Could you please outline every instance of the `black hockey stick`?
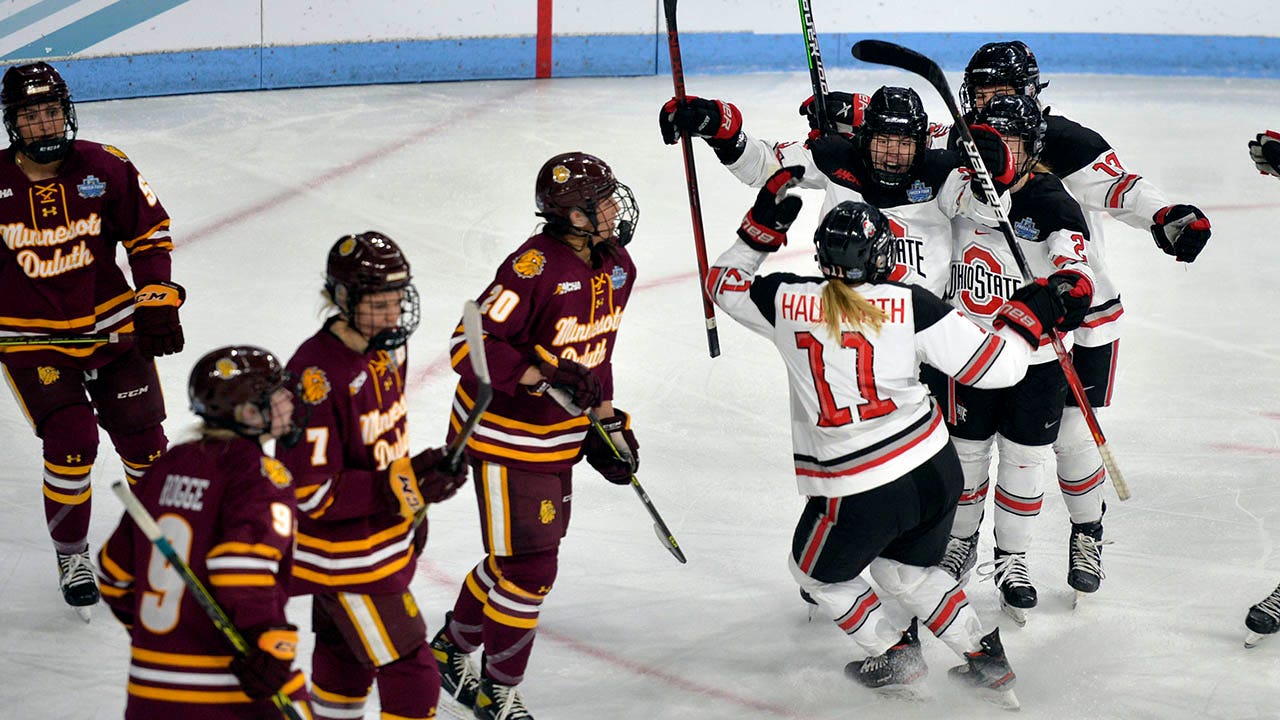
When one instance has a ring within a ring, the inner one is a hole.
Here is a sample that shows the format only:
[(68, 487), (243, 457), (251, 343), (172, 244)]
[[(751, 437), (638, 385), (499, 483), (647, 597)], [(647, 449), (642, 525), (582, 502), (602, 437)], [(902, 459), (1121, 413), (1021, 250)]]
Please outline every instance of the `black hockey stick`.
[[(987, 197), (994, 199), (997, 195), (990, 173), (983, 162), (972, 135), (954, 98), (948, 83), (940, 67), (926, 56), (896, 44), (877, 40), (863, 40), (853, 44), (852, 55), (857, 59), (870, 63), (894, 66), (924, 77), (942, 97), (949, 110), (965, 151)], [(1078, 375), (1058, 333), (1052, 329), (1049, 334), (1072, 393), (1084, 416), (1119, 499), (1128, 500), (1131, 495), (1107, 442)], [(1006, 213), (996, 201), (992, 208), (1025, 283), (1031, 281), (1033, 276)]]
[(811, 0), (798, 0), (802, 26), (802, 33), (805, 39), (807, 60), (814, 99), (814, 109), (819, 120), (820, 132), (824, 135), (834, 133), (831, 120), (827, 113), (827, 101), (828, 87), (820, 52), (815, 24), (811, 6)]
[[(720, 354), (715, 308), (707, 288), (708, 261), (698, 185), (691, 138), (687, 131), (681, 131), (681, 141), (685, 174), (689, 200), (698, 269), (699, 289), (702, 301), (710, 357), (715, 358)], [(663, 0), (668, 32), (668, 43), (675, 96), (682, 103), (686, 98), (686, 94), (676, 18), (676, 0)]]
[(37, 345), (72, 346), (84, 345), (115, 344), (132, 342), (134, 335), (130, 333), (113, 333), (54, 335), (22, 335), (0, 336), (0, 347), (32, 346)]
[(473, 407), (454, 439), (447, 448), (445, 461), (450, 472), (456, 472), (461, 465), (466, 445), (474, 433), (480, 419), (493, 399), (493, 393), (483, 340), (483, 327), (478, 307), (475, 301), (467, 300), (463, 308), (462, 325), (471, 367), (478, 380), (478, 387)]
[[(132, 492), (125, 481), (118, 480), (111, 485), (113, 491), (123, 503), (126, 511), (146, 537), (162, 554), (190, 591), (192, 596), (240, 656), (247, 655), (249, 648), (247, 642), (205, 586), (193, 572), (190, 567), (175, 550), (152, 516)], [(287, 720), (305, 720), (304, 715), (282, 691), (278, 691), (270, 698)]]
[[(634, 467), (634, 459), (622, 450), (619, 445), (604, 427), (594, 410), (590, 409), (583, 410), (575, 405), (568, 393), (554, 386), (547, 386), (544, 391), (548, 394), (570, 415), (577, 416), (586, 415), (594, 432), (598, 433), (617, 458), (625, 460)], [(687, 560), (677, 541), (634, 473), (630, 480), (630, 484), (638, 496), (654, 523), (654, 529), (660, 541), (680, 563), (685, 564)], [(549, 356), (548, 352), (540, 346), (537, 349), (540, 355)]]

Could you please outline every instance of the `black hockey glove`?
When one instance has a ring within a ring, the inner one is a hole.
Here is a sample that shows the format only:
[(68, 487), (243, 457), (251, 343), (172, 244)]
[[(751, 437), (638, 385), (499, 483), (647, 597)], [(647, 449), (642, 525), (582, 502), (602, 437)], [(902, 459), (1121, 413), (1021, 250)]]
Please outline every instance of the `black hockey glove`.
[(791, 166), (779, 170), (772, 175), (761, 189), (753, 206), (746, 214), (737, 232), (739, 237), (754, 250), (770, 253), (779, 250), (787, 241), (786, 232), (797, 217), (803, 203), (799, 196), (788, 194), (787, 190), (799, 184), (804, 172), (803, 166)]
[(1046, 280), (1041, 277), (1015, 291), (1009, 299), (997, 312), (993, 325), (997, 330), (1007, 326), (1019, 334), (1034, 350), (1040, 348), (1040, 338), (1051, 328), (1061, 322), (1065, 312), (1062, 302), (1057, 292), (1050, 288)]
[(1211, 227), (1210, 222), (1200, 209), (1191, 205), (1175, 204), (1158, 210), (1153, 217), (1154, 223), (1151, 227), (1153, 238), (1160, 249), (1168, 255), (1174, 256), (1178, 262), (1193, 262), (1206, 245), (1211, 235)]
[(639, 468), (638, 444), (630, 426), (630, 418), (628, 414), (615, 408), (613, 417), (601, 419), (600, 425), (609, 435), (615, 447), (611, 448), (594, 428), (589, 429), (583, 444), (583, 455), (590, 465), (611, 483), (619, 485), (629, 484), (632, 476)]
[(243, 636), (250, 646), (246, 654), (237, 656), (231, 661), (230, 670), (239, 680), (246, 695), (255, 700), (269, 697), (279, 691), (293, 676), (292, 664), (295, 658), (298, 638), (296, 625), (285, 625), (245, 631)]
[(185, 300), (185, 289), (175, 283), (164, 281), (145, 285), (135, 293), (133, 318), (135, 345), (144, 356), (158, 357), (176, 353), (182, 350), (184, 343), (183, 331), (180, 324), (178, 310)]
[[(852, 135), (856, 129), (863, 124), (863, 112), (870, 99), (867, 95), (834, 91), (826, 94), (826, 108), (829, 127), (839, 134)], [(820, 132), (822, 127), (815, 103), (815, 96), (811, 95), (799, 106), (799, 114), (807, 119), (811, 130)], [(811, 132), (811, 137), (817, 136)]]
[(1048, 282), (1057, 293), (1064, 307), (1064, 318), (1055, 325), (1059, 330), (1068, 331), (1078, 328), (1084, 320), (1092, 303), (1094, 289), (1093, 284), (1086, 276), (1071, 270), (1063, 270), (1050, 275)]
[[(969, 126), (981, 158), (991, 177), (997, 193), (1002, 193), (1010, 187), (1016, 179), (1016, 167), (1011, 153), (1000, 134), (989, 125), (977, 124)], [(984, 202), (993, 202), (986, 199), (980, 180), (975, 173), (970, 182), (973, 195)]]
[(687, 132), (692, 136), (704, 138), (711, 145), (731, 145), (735, 143), (742, 127), (742, 116), (734, 104), (719, 100), (699, 98), (695, 96), (687, 96), (683, 103), (675, 97), (664, 103), (659, 115), (659, 124), (664, 143), (671, 145), (678, 142), (680, 133)]
[(1251, 158), (1255, 164), (1260, 173), (1280, 177), (1280, 133), (1269, 130), (1263, 133), (1259, 133), (1256, 138), (1248, 143)]
[(578, 409), (585, 410), (598, 406), (603, 398), (603, 388), (600, 381), (589, 368), (574, 361), (557, 357), (542, 348), (537, 347), (539, 357), (533, 362), (545, 379), (547, 384), (568, 394), (570, 400)]
[(862, 188), (855, 174), (855, 168), (858, 162), (855, 142), (852, 138), (837, 134), (821, 136), (807, 140), (806, 145), (817, 168), (833, 182), (861, 193)]

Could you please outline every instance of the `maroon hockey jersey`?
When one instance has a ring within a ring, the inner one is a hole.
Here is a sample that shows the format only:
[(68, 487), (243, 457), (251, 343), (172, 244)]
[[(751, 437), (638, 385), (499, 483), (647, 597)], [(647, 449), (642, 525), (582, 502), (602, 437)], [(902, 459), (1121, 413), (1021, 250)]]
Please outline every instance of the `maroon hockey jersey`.
[(392, 351), (354, 352), (328, 330), (334, 319), (300, 346), (286, 367), (302, 382), (301, 400), (309, 406), (310, 416), (302, 443), (292, 449), (277, 448), (277, 455), (294, 476), (299, 512), (297, 547), (295, 556), (293, 594), (345, 591), (372, 595), (405, 590), (414, 573), (415, 538), (427, 530), (424, 522), (416, 532), (411, 520), (402, 518), (388, 491), (385, 473), (391, 462), (408, 454), (407, 411), (404, 390), (407, 354), (403, 347)]
[[(626, 250), (600, 254), (600, 261), (588, 266), (564, 243), (544, 233), (530, 238), (502, 263), (492, 283), (478, 299), (485, 329), (485, 347), (495, 396), (468, 443), (469, 456), (511, 467), (555, 473), (576, 463), (589, 426), (585, 417), (570, 417), (550, 396), (536, 395), (516, 381), (536, 356), (535, 347), (540, 345), (557, 356), (570, 359), (591, 368), (604, 386), (603, 400), (613, 400), (612, 358), (618, 329), (636, 277), (635, 266)], [(473, 408), (477, 382), (468, 360), (464, 334), (460, 325), (451, 339), (451, 362), (460, 376), (450, 421), (450, 441)]]
[[(170, 278), (170, 250), (169, 217), (153, 191), (124, 153), (112, 146), (77, 140), (52, 180), (30, 181), (17, 165), (12, 146), (0, 158), (0, 230), (4, 240), (0, 255), (0, 337), (132, 331), (133, 291), (116, 262), (117, 245), (125, 248), (136, 287)], [(17, 367), (52, 365), (93, 369), (105, 364), (125, 350), (121, 345), (60, 346), (27, 345), (2, 348), (4, 363)]]
[[(174, 547), (239, 629), (284, 626), (294, 527), (294, 499), (289, 472), (252, 441), (237, 437), (207, 438), (173, 447), (150, 468), (134, 490)], [(251, 701), (228, 670), (233, 648), (205, 613), (168, 562), (126, 515), (98, 554), (99, 585), (105, 600), (122, 620), (132, 620), (127, 719), (191, 717), (182, 707), (200, 707), (200, 717), (240, 717), (254, 712), (250, 705), (272, 710), (270, 700)], [(283, 690), (296, 699), (305, 700), (305, 679), (299, 671)]]

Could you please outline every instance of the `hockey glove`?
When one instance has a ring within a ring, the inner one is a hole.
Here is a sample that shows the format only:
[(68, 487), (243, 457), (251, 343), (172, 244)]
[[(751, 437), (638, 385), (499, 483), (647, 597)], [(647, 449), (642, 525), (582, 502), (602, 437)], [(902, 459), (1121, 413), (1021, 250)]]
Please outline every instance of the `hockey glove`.
[(628, 414), (615, 408), (613, 417), (601, 419), (600, 425), (609, 435), (614, 447), (610, 447), (595, 428), (590, 429), (582, 447), (584, 456), (590, 465), (612, 484), (625, 485), (631, 483), (631, 477), (638, 469), (639, 464), (638, 451), (638, 443), (630, 427), (630, 419)]
[(718, 100), (687, 96), (683, 102), (675, 98), (666, 102), (660, 111), (659, 120), (660, 129), (664, 143), (670, 145), (678, 142), (681, 131), (707, 140), (709, 144), (722, 146), (735, 144), (742, 125), (742, 116), (734, 104)]
[[(856, 129), (863, 124), (863, 112), (870, 99), (868, 95), (834, 91), (826, 94), (826, 106), (828, 127), (838, 133), (852, 135)], [(799, 114), (807, 118), (811, 130), (821, 132), (822, 123), (818, 116), (814, 95), (812, 95), (799, 106)], [(812, 132), (810, 137), (817, 137)]]
[(803, 166), (793, 166), (780, 169), (772, 175), (761, 189), (753, 206), (746, 214), (738, 231), (738, 236), (752, 249), (762, 252), (775, 252), (787, 243), (786, 232), (797, 217), (803, 203), (799, 196), (788, 194), (787, 190), (799, 184), (804, 172)]
[(1049, 284), (1056, 292), (1064, 307), (1064, 318), (1055, 325), (1059, 330), (1068, 331), (1078, 328), (1084, 320), (1092, 303), (1094, 288), (1092, 282), (1085, 275), (1069, 270), (1062, 270), (1051, 275), (1048, 279)]
[(603, 398), (603, 388), (600, 381), (589, 368), (571, 360), (557, 357), (539, 346), (537, 350), (539, 357), (533, 362), (550, 386), (561, 390), (568, 394), (573, 404), (578, 408), (585, 410), (598, 406)]
[(247, 652), (232, 659), (229, 669), (239, 680), (244, 693), (254, 700), (266, 698), (281, 690), (294, 674), (292, 667), (296, 654), (298, 637), (296, 625), (285, 625), (245, 631), (244, 636), (250, 646)]
[(1153, 237), (1158, 247), (1168, 255), (1174, 256), (1178, 262), (1193, 262), (1206, 245), (1211, 235), (1210, 220), (1196, 207), (1191, 205), (1175, 204), (1158, 210), (1153, 217), (1154, 223), (1151, 227)]
[(1248, 143), (1251, 158), (1255, 164), (1260, 173), (1280, 177), (1280, 133), (1269, 130), (1263, 133), (1259, 133), (1256, 138)]
[(176, 353), (182, 350), (185, 341), (179, 319), (178, 310), (185, 300), (185, 289), (175, 283), (164, 281), (145, 285), (135, 293), (133, 320), (136, 347), (145, 356), (158, 357)]
[(1034, 350), (1040, 348), (1040, 338), (1054, 326), (1061, 322), (1065, 311), (1057, 292), (1050, 288), (1046, 280), (1041, 277), (1015, 291), (1009, 299), (997, 312), (993, 325), (997, 330), (1008, 327), (1018, 333)]
[[(969, 126), (982, 161), (990, 174), (997, 193), (1002, 193), (1010, 187), (1016, 179), (1016, 165), (1008, 147), (999, 133), (989, 125), (978, 124)], [(972, 193), (983, 202), (993, 202), (987, 200), (976, 172), (970, 182)]]
[(807, 141), (806, 145), (817, 168), (833, 182), (861, 193), (862, 188), (856, 176), (855, 169), (858, 163), (855, 143), (853, 139), (842, 135), (835, 134), (816, 137)]
[(465, 463), (461, 463), (456, 471), (451, 471), (447, 466), (446, 447), (427, 449), (412, 457), (411, 466), (417, 480), (417, 486), (425, 503), (437, 503), (451, 498), (467, 482), (467, 468)]

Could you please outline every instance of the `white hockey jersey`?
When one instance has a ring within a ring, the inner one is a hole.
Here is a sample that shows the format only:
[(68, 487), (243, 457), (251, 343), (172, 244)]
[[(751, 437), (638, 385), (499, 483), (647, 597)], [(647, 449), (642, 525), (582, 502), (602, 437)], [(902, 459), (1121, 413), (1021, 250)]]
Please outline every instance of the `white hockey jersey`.
[(822, 290), (826, 279), (782, 273), (755, 275), (765, 256), (738, 240), (713, 263), (706, 286), (715, 303), (739, 322), (774, 342), (788, 370), (794, 464), (799, 493), (809, 496), (839, 497), (858, 493), (889, 483), (922, 464), (947, 444), (949, 436), (938, 409), (917, 377), (922, 360), (966, 384), (987, 388), (1007, 387), (1024, 376), (1031, 350), (1023, 339), (1007, 328), (997, 334), (981, 328), (925, 289), (893, 282), (860, 285), (857, 290), (889, 315), (879, 332), (845, 330), (838, 342), (829, 335), (823, 323)]
[(753, 187), (761, 187), (779, 168), (798, 165), (806, 168), (800, 188), (822, 189), (826, 192), (820, 216), (844, 200), (862, 201), (877, 207), (886, 215), (897, 241), (895, 264), (889, 280), (918, 285), (939, 296), (945, 292), (952, 251), (952, 218), (963, 216), (979, 221), (993, 215), (985, 205), (975, 199), (969, 189), (968, 170), (962, 166), (959, 156), (949, 151), (926, 151), (908, 180), (897, 188), (884, 188), (862, 175), (868, 171), (859, 163), (855, 174), (837, 179), (830, 178), (818, 169), (809, 150), (799, 142), (772, 143), (747, 136), (743, 155), (726, 167), (742, 182)]

